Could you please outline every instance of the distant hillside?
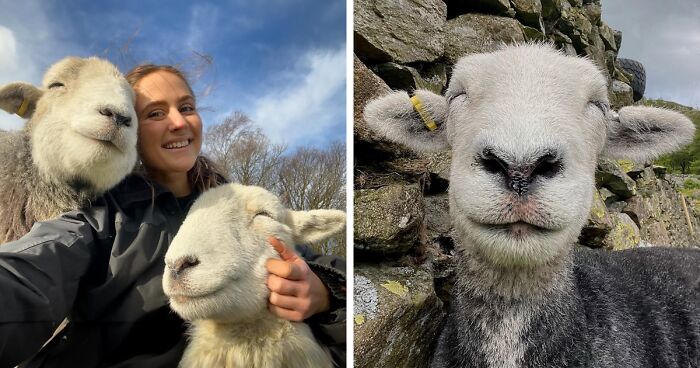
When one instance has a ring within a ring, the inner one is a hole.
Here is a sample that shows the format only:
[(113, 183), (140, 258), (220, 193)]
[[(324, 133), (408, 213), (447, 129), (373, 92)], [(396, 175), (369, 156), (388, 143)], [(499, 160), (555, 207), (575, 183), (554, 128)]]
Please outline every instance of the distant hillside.
[[(681, 151), (671, 154), (663, 156), (656, 160), (654, 164), (665, 166), (670, 169), (671, 172), (683, 174), (700, 174), (700, 134), (696, 134), (692, 143), (687, 147)], [(654, 100), (644, 100), (643, 103), (648, 106), (661, 107), (671, 109), (682, 113), (692, 120), (696, 127), (700, 127), (700, 110), (696, 109), (673, 102), (660, 99)]]

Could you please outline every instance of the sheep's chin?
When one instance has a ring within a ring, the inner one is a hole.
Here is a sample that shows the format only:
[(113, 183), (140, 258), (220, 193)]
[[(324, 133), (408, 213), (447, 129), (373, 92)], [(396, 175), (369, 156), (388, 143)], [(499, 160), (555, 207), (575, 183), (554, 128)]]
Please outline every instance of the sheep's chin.
[[(267, 300), (265, 296), (255, 297), (250, 295), (246, 298), (238, 297), (242, 294), (236, 290), (235, 292), (230, 288), (224, 287), (211, 292), (191, 296), (181, 294), (173, 295), (169, 295), (170, 305), (173, 310), (184, 319), (189, 321), (205, 319), (234, 322), (239, 320), (243, 320), (258, 315), (267, 308)], [(230, 311), (236, 311), (234, 315)]]
[(491, 263), (503, 266), (530, 266), (535, 267), (546, 264), (558, 257), (569, 248), (568, 244), (571, 244), (571, 233), (570, 228), (553, 230), (520, 223), (507, 225), (482, 224), (463, 217), (457, 228), (461, 238), (466, 240), (463, 245), (471, 248)]

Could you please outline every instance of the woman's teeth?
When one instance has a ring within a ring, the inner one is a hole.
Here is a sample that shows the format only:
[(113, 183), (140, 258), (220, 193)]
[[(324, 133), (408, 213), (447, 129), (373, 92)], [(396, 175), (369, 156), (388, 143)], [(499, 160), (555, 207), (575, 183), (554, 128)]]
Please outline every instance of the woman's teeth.
[(164, 148), (169, 149), (177, 148), (181, 148), (189, 145), (189, 140), (182, 140), (184, 141), (174, 142), (170, 143), (165, 145)]

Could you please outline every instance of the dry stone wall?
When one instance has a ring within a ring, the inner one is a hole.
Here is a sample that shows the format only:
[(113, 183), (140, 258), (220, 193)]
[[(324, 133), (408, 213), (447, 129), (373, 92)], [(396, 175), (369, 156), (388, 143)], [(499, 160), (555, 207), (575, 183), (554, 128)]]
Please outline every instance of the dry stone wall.
[[(423, 87), (440, 94), (444, 91), (454, 63), (462, 55), (492, 50), (505, 42), (549, 41), (570, 55), (587, 55), (608, 75), (610, 100), (614, 108), (632, 104), (632, 92), (628, 78), (615, 63), (623, 36), (601, 20), (600, 1), (579, 0), (355, 0), (354, 119), (355, 170), (354, 175), (355, 203), (354, 226), (355, 246), (355, 366), (360, 367), (426, 367), (447, 309), (454, 272), (452, 260), (454, 253), (447, 195), (450, 160), (448, 152), (425, 155), (410, 152), (402, 146), (383, 141), (370, 131), (362, 118), (362, 110), (368, 101), (393, 89), (412, 90)], [(683, 209), (681, 196), (673, 185), (679, 181), (660, 168), (642, 167), (629, 162), (600, 162), (596, 178), (598, 188), (588, 225), (582, 231), (578, 246), (615, 249), (654, 245), (696, 246), (699, 238), (690, 231), (698, 227), (698, 217)]]

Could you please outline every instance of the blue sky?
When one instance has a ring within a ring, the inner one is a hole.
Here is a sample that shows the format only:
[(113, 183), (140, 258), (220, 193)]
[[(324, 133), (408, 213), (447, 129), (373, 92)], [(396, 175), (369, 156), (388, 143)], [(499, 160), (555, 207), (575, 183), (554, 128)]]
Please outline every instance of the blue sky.
[[(84, 56), (97, 55), (109, 59), (124, 72), (140, 62), (181, 64), (191, 72), (205, 125), (217, 123), (233, 111), (239, 110), (250, 116), (274, 142), (285, 142), (292, 149), (299, 146), (313, 146), (321, 148), (336, 140), (345, 140), (346, 40), (346, 5), (345, 0), (187, 1), (99, 1), (0, 0), (0, 78), (0, 85), (19, 80), (39, 84), (46, 68), (59, 59), (71, 55)], [(19, 128), (23, 121), (2, 112), (0, 129)], [(208, 64), (205, 58), (197, 55), (209, 55), (214, 63)]]

